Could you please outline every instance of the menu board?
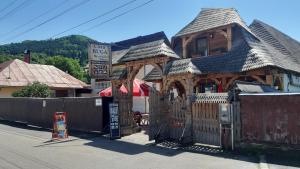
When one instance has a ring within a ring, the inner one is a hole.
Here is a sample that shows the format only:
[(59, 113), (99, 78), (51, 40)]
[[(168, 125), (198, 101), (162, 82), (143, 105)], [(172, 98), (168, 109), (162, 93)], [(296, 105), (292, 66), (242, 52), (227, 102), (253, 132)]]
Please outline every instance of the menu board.
[(119, 114), (118, 108), (118, 104), (116, 103), (110, 103), (109, 106), (110, 122), (110, 138), (112, 139), (119, 138), (121, 137), (120, 132)]
[(66, 112), (56, 112), (54, 113), (53, 122), (53, 128), (52, 139), (61, 139), (68, 138), (67, 130), (66, 117)]

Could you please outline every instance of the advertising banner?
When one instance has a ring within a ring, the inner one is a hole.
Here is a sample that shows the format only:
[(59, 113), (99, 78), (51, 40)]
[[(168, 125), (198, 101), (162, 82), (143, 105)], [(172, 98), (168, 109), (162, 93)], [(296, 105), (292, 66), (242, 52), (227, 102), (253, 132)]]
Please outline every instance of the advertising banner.
[(68, 138), (67, 130), (66, 117), (66, 112), (56, 112), (54, 113), (53, 122), (53, 128), (52, 139), (61, 139)]
[(120, 132), (119, 114), (118, 108), (118, 104), (116, 103), (110, 103), (109, 106), (110, 122), (110, 138), (112, 139), (119, 138), (121, 137)]

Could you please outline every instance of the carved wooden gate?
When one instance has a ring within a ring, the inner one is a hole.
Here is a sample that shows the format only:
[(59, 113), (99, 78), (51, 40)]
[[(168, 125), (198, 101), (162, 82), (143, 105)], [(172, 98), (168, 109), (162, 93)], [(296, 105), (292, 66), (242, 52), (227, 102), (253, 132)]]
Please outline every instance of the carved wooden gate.
[(128, 135), (133, 133), (134, 132), (133, 130), (135, 126), (136, 126), (134, 121), (133, 116), (131, 109), (131, 104), (132, 99), (131, 99), (130, 95), (117, 91), (115, 94), (114, 99), (118, 104), (119, 106), (120, 126), (121, 131), (121, 135)]
[(170, 126), (170, 139), (175, 140), (179, 140), (182, 138), (185, 127), (185, 120), (186, 106), (186, 101), (184, 98), (178, 97), (172, 101), (171, 100), (169, 105), (170, 115), (170, 122), (169, 120)]
[(196, 98), (194, 102), (192, 104), (192, 124), (193, 142), (198, 143), (213, 145), (217, 146), (221, 146), (221, 133), (220, 129), (219, 112), (219, 104), (222, 103), (227, 103), (228, 94), (226, 93), (211, 93), (209, 94), (195, 94)]
[(163, 96), (157, 91), (155, 89), (151, 89), (149, 97), (149, 140), (157, 139), (164, 139), (168, 138), (168, 127), (169, 127), (167, 122), (168, 110), (168, 106), (166, 106), (168, 101), (167, 97)]

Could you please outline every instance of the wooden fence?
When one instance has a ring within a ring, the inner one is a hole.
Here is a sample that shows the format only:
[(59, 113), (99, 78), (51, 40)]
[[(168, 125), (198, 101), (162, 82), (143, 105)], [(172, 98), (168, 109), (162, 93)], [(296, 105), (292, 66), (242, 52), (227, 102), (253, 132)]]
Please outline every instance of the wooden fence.
[[(108, 103), (112, 101), (110, 98), (100, 98), (96, 97), (94, 98), (44, 98), (46, 99), (38, 98), (0, 98), (0, 118), (5, 120), (21, 122), (26, 123), (30, 125), (39, 126), (45, 128), (52, 128), (53, 122), (53, 116), (54, 112), (67, 112), (67, 122), (68, 128), (73, 130), (88, 131), (93, 131), (102, 132), (103, 127), (108, 124), (109, 118), (106, 116), (109, 116), (108, 109)], [(96, 99), (102, 99), (102, 106), (96, 104)]]

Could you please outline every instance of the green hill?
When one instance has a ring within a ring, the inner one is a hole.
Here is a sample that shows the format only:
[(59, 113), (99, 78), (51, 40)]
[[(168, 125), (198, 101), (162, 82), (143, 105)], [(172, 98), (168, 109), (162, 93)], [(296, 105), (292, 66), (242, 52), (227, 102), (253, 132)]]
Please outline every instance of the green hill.
[(34, 40), (27, 40), (20, 43), (13, 43), (0, 46), (0, 63), (4, 61), (16, 58), (23, 58), (23, 53), (25, 49), (29, 49), (32, 54), (32, 62), (44, 64), (44, 59), (50, 56), (56, 56), (58, 55), (79, 60), (81, 66), (85, 65), (87, 61), (87, 47), (89, 42), (93, 42), (94, 40), (85, 36), (77, 35), (71, 35), (55, 39), (43, 40), (38, 41)]

